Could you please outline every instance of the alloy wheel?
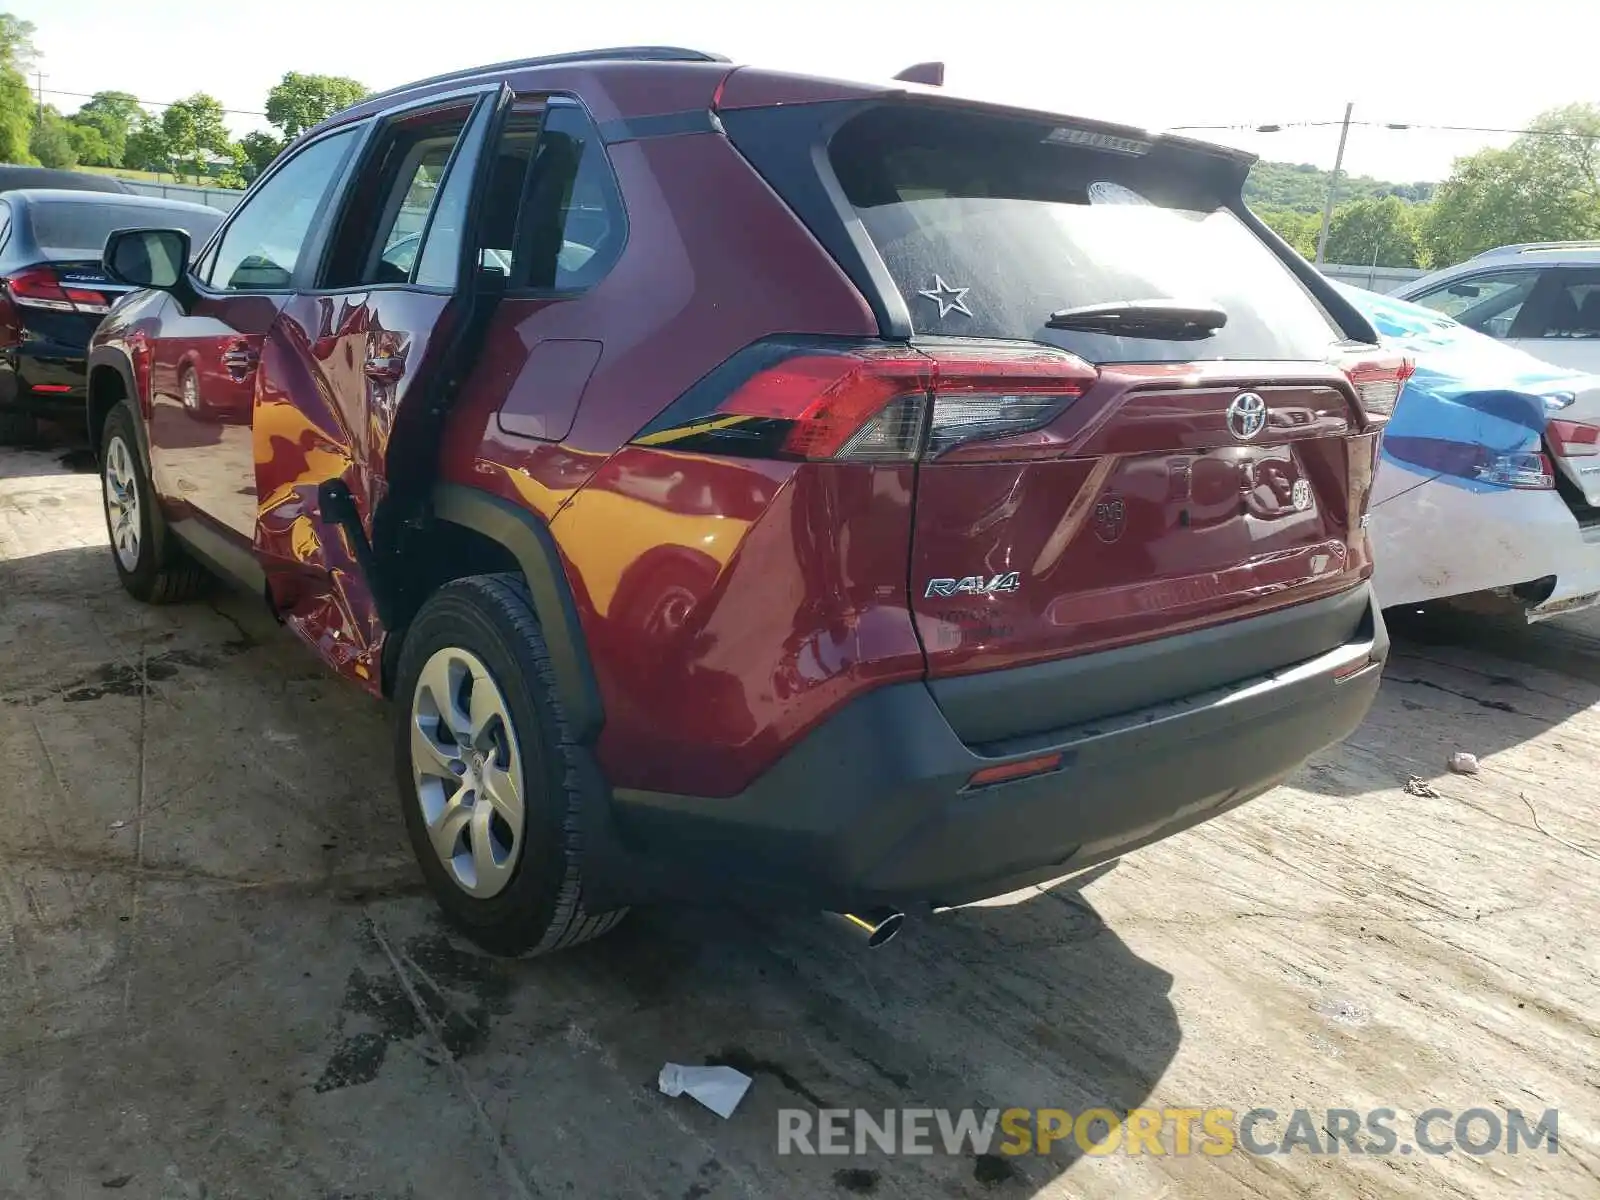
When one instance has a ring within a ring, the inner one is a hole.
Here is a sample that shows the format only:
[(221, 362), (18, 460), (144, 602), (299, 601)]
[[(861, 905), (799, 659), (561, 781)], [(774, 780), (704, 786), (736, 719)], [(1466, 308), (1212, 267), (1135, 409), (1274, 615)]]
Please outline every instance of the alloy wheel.
[(457, 886), (469, 896), (484, 900), (501, 892), (510, 881), (518, 862), (525, 823), (523, 762), (506, 700), (481, 659), (461, 647), (445, 647), (432, 654), (418, 677), (410, 708), (410, 752), (415, 793), (433, 850)]
[(140, 557), (142, 529), (135, 459), (122, 437), (111, 437), (106, 449), (103, 480), (105, 499), (113, 548), (119, 562), (125, 571), (132, 572), (137, 569)]

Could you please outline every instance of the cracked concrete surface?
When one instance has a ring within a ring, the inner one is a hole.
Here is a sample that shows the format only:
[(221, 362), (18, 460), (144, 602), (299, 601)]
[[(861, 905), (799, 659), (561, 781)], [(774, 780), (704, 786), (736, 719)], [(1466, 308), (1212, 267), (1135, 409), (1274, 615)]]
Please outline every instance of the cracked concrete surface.
[[(489, 961), (447, 935), (420, 887), (395, 808), (385, 710), (329, 676), (245, 597), (226, 594), (164, 610), (135, 605), (115, 583), (94, 478), (61, 451), (0, 451), (0, 1197), (51, 1197), (872, 1196), (1560, 1196), (1600, 1195), (1600, 961), (1592, 934), (1600, 918), (1599, 839), (1600, 619), (1580, 616), (1529, 629), (1470, 615), (1403, 628), (1380, 701), (1363, 729), (1266, 799), (1133, 857), (1080, 895), (1048, 891), (915, 926), (882, 953), (863, 954), (816, 919), (686, 910), (639, 912), (613, 936), (569, 954), (528, 962)], [(779, 1157), (776, 1110), (785, 1107), (1143, 1106), (1502, 1108), (1561, 1109), (1558, 1155), (1082, 1157), (1062, 1144), (1051, 1157)], [(757, 1077), (731, 1121), (653, 1089), (665, 1060), (729, 1062)], [(1475, 779), (1443, 771), (1455, 748), (1484, 760)], [(1402, 792), (1411, 775), (1432, 783), (1437, 799)]]

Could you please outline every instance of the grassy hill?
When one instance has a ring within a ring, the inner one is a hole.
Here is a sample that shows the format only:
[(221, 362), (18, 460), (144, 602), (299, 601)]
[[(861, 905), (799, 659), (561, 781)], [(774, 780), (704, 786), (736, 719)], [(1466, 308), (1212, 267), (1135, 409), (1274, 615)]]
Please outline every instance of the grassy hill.
[[(1253, 208), (1320, 213), (1325, 202), (1331, 172), (1311, 165), (1260, 161), (1253, 168), (1244, 188), (1245, 201)], [(1346, 176), (1341, 179), (1338, 196), (1340, 202), (1360, 197), (1379, 197), (1394, 195), (1408, 202), (1425, 202), (1430, 199), (1435, 185), (1429, 182), (1402, 184), (1380, 180), (1367, 176)]]

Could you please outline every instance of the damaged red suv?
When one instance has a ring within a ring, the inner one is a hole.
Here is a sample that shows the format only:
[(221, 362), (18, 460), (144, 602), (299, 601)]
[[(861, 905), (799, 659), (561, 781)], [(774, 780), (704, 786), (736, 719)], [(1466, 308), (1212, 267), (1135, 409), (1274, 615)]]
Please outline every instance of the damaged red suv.
[(1406, 367), (1379, 354), (1369, 325), (1242, 205), (1246, 155), (1124, 127), (973, 102), (922, 85), (847, 83), (738, 66), (699, 52), (637, 47), (508, 63), (436, 78), (364, 100), (297, 140), (202, 248), (176, 230), (122, 230), (106, 243), (105, 269), (138, 290), (106, 317), (90, 350), (91, 432), (100, 455), (115, 570), (141, 600), (179, 600), (213, 570), (252, 590), (336, 671), (393, 701), (401, 808), (423, 870), (448, 916), (496, 952), (550, 950), (607, 930), (635, 902), (726, 897), (843, 912), (881, 937), (906, 911), (929, 911), (1083, 871), (1249, 800), (1358, 725), (1373, 698), (1388, 641), (1371, 595), (1365, 512), (1382, 420)]

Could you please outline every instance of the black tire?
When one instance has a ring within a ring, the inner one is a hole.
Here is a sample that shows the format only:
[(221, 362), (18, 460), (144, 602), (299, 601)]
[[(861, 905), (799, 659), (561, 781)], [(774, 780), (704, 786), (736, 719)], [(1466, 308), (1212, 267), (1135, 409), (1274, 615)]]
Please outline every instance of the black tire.
[[(535, 955), (569, 947), (610, 931), (626, 916), (626, 908), (594, 914), (585, 907), (582, 874), (580, 775), (573, 741), (557, 694), (549, 654), (524, 580), (514, 573), (470, 576), (447, 584), (429, 599), (406, 632), (396, 677), (396, 774), (403, 814), (414, 851), (436, 900), (446, 917), (470, 939), (493, 955)], [(424, 668), (437, 652), (452, 648), (466, 650), (483, 664), (504, 699), (522, 758), (524, 829), (510, 879), (498, 893), (481, 899), (463, 890), (432, 845), (413, 772), (411, 739), (414, 703)]]
[[(190, 599), (203, 590), (209, 580), (203, 568), (186, 554), (176, 540), (169, 534), (150, 485), (147, 465), (140, 454), (134, 415), (124, 402), (112, 407), (103, 427), (100, 458), (102, 496), (112, 560), (125, 591), (143, 602), (155, 604), (174, 603)], [(125, 564), (116, 546), (116, 532), (106, 479), (114, 442), (120, 442), (132, 464), (132, 483), (137, 495), (140, 533), (136, 558), (131, 565)]]
[(38, 438), (38, 423), (34, 415), (28, 412), (14, 409), (0, 410), (0, 444), (18, 446), (26, 446), (35, 443)]

